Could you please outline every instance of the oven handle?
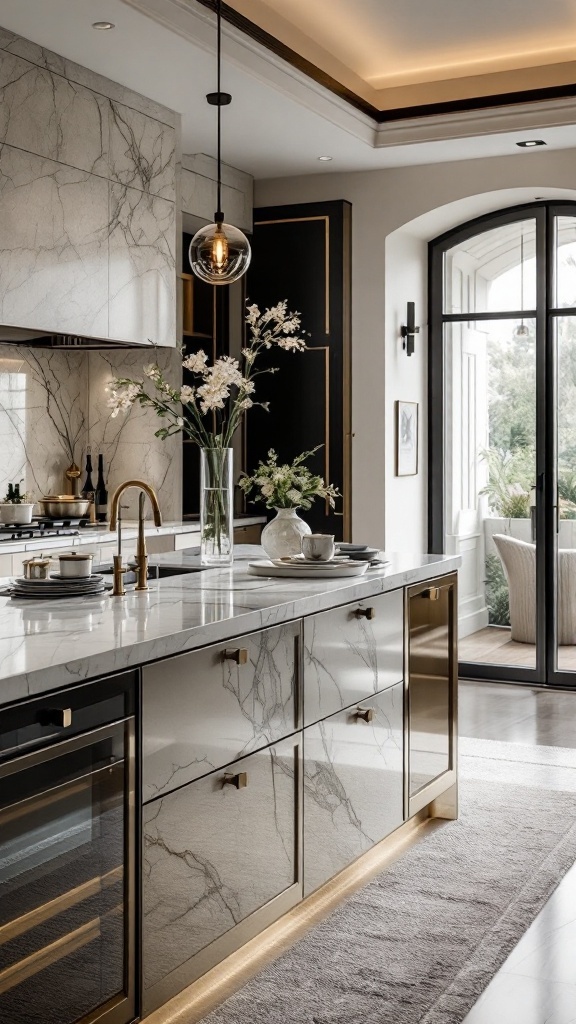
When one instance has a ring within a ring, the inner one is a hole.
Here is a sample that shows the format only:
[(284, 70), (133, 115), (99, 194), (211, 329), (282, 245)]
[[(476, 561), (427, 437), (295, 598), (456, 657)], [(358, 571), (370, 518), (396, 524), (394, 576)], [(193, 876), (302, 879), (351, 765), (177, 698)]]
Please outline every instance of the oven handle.
[(48, 762), (103, 739), (110, 738), (118, 734), (119, 727), (131, 723), (130, 735), (134, 733), (134, 716), (129, 716), (108, 725), (100, 727), (67, 740), (62, 740), (42, 749), (22, 755), (18, 755), (13, 759), (0, 765), (0, 779), (43, 763)]

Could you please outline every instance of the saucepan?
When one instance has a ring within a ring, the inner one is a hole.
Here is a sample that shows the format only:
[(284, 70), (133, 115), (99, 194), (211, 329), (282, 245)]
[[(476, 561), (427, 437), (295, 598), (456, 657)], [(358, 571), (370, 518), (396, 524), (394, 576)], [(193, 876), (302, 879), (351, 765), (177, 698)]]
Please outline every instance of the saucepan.
[(38, 503), (41, 507), (44, 515), (50, 518), (58, 519), (81, 518), (87, 516), (90, 506), (90, 500), (67, 495), (48, 495), (41, 499)]

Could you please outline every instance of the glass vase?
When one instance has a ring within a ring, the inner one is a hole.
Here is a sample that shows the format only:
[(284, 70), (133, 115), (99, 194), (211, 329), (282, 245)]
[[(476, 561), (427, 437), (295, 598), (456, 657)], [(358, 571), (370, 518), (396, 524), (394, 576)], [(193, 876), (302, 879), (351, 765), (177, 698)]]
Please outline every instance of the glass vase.
[(203, 565), (228, 566), (233, 563), (233, 448), (201, 448), (201, 462), (200, 515), (201, 547), (201, 561)]
[(264, 527), (261, 537), (261, 544), (265, 552), (270, 559), (276, 559), (288, 556), (301, 554), (301, 544), (303, 536), (311, 533), (311, 527), (297, 515), (297, 508), (282, 509), (277, 508), (275, 517)]

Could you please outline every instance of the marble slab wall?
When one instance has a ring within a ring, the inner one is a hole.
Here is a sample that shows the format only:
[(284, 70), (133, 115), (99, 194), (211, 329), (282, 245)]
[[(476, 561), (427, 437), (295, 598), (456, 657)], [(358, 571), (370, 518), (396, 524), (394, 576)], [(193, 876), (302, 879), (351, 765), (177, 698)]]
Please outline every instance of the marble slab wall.
[[(164, 518), (170, 520), (181, 519), (181, 440), (179, 434), (162, 442), (153, 436), (160, 422), (151, 410), (139, 407), (112, 419), (108, 408), (106, 386), (114, 376), (142, 376), (142, 363), (150, 361), (150, 353), (138, 350), (110, 349), (101, 351), (75, 352), (2, 345), (0, 349), (0, 498), (4, 496), (9, 482), (23, 481), (23, 487), (35, 500), (47, 493), (63, 493), (65, 470), (73, 459), (84, 469), (87, 446), (91, 447), (95, 469), (97, 453), (103, 453), (106, 479), (109, 492), (126, 479), (141, 477), (157, 489)], [(157, 349), (155, 358), (170, 380), (177, 384), (181, 375), (180, 356), (176, 350)], [(127, 492), (126, 499), (129, 509), (125, 518), (134, 517), (136, 493)]]
[(170, 346), (176, 344), (176, 188), (179, 116), (49, 51), (0, 29), (0, 323), (50, 334), (60, 333)]

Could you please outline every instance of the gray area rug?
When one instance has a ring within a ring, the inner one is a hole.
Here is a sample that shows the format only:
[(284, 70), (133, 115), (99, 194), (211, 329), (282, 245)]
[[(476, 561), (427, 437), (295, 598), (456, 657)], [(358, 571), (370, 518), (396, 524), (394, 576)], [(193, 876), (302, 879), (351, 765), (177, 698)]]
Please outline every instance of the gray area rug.
[(473, 752), (461, 758), (460, 818), (427, 835), (396, 863), (343, 904), (309, 934), (205, 1018), (204, 1024), (415, 1024), (459, 1024), (576, 858), (576, 771), (548, 748), (528, 748), (508, 744), (506, 754), (516, 760), (503, 760), (501, 745), (492, 760), (490, 741), (474, 741)]

